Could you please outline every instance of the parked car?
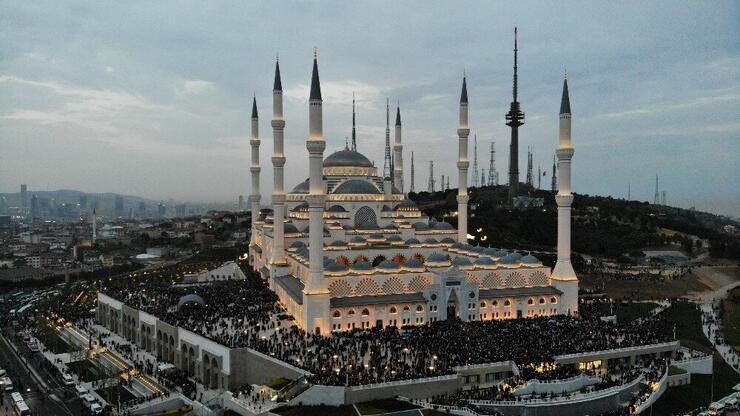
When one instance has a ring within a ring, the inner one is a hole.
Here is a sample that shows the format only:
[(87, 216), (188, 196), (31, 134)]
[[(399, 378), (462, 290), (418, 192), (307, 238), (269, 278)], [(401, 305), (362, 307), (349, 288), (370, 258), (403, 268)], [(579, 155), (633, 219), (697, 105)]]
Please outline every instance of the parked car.
[(62, 380), (64, 385), (69, 386), (71, 386), (75, 384), (75, 380), (74, 379), (70, 374), (64, 373), (62, 375)]
[(76, 385), (75, 388), (75, 390), (79, 398), (83, 398), (83, 396), (88, 395), (88, 390), (84, 387), (80, 385)]

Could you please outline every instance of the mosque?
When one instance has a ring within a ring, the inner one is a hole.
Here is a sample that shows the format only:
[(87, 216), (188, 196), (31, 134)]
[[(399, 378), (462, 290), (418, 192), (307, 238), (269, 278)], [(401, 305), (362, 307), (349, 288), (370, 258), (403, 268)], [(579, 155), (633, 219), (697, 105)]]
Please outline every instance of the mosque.
[[(273, 93), (273, 152), (274, 187), (271, 212), (261, 216), (253, 215), (249, 256), (251, 267), (261, 274), (300, 327), (317, 334), (373, 327), (419, 325), (451, 318), (467, 321), (501, 319), (578, 313), (578, 280), (570, 263), (570, 160), (574, 152), (570, 142), (570, 109), (566, 79), (564, 84), (560, 115), (559, 169), (561, 178), (556, 199), (558, 206), (558, 261), (553, 271), (530, 254), (505, 249), (474, 246), (467, 243), (468, 193), (468, 92), (464, 76), (459, 104), (458, 147), (458, 230), (448, 223), (428, 218), (404, 195), (401, 108), (396, 108), (393, 162), (380, 173), (369, 159), (356, 150), (353, 107), (352, 144), (324, 158), (322, 99), (317, 59), (314, 55), (309, 102), (309, 136), (306, 141), (309, 158), (309, 177), (285, 194), (282, 172), (286, 161), (283, 143), (284, 119), (279, 61), (276, 65)], [(255, 99), (253, 103), (251, 141), (252, 213), (260, 212), (258, 111)], [(390, 125), (386, 122), (386, 156), (389, 148)]]

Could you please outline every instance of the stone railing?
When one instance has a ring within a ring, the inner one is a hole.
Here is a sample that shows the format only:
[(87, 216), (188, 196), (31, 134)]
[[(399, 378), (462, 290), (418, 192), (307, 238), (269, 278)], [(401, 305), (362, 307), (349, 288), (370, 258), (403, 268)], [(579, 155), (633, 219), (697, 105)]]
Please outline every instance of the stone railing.
[(400, 380), (395, 381), (378, 383), (368, 384), (353, 386), (348, 387), (349, 390), (356, 391), (370, 389), (391, 387), (398, 386), (412, 385), (414, 384), (432, 382), (448, 380), (453, 380), (457, 378), (457, 374), (450, 374), (452, 375), (447, 375), (423, 378)]

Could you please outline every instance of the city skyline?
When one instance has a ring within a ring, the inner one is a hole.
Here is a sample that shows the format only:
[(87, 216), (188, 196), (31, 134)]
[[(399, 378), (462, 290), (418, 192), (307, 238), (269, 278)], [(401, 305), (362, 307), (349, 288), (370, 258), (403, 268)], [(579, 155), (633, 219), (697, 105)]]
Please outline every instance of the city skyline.
[[(308, 160), (305, 148), (309, 79), (306, 75), (315, 46), (321, 59), (327, 154), (342, 147), (351, 132), (352, 92), (357, 98), (357, 149), (382, 167), (386, 97), (400, 104), (404, 125), (404, 158), (414, 152), (417, 163), (435, 162), (438, 173), (455, 173), (455, 157), (440, 158), (433, 149), (456, 141), (455, 111), (461, 74), (465, 70), (471, 92), (470, 134), (477, 134), (483, 149), (496, 140), (499, 171), (507, 172), (509, 135), (504, 116), (511, 100), (513, 26), (519, 26), (519, 100), (527, 113), (527, 124), (520, 128), (520, 150), (531, 145), (535, 165), (550, 166), (563, 73), (567, 67), (578, 127), (572, 132), (579, 162), (574, 168), (573, 187), (577, 193), (626, 197), (628, 186), (635, 200), (653, 201), (655, 173), (671, 204), (740, 217), (740, 195), (736, 187), (739, 126), (734, 115), (740, 95), (738, 83), (737, 6), (729, 2), (710, 9), (692, 4), (678, 10), (657, 4), (623, 5), (585, 5), (577, 9), (524, 4), (507, 8), (488, 5), (448, 6), (448, 14), (403, 4), (370, 9), (363, 5), (347, 8), (297, 3), (282, 7), (241, 6), (237, 9), (193, 5), (176, 10), (166, 3), (135, 10), (84, 4), (72, 7), (3, 4), (5, 53), (0, 59), (0, 115), (3, 127), (0, 137), (4, 157), (0, 166), (0, 192), (17, 192), (23, 182), (33, 190), (76, 189), (86, 192), (113, 192), (159, 200), (230, 202), (249, 193), (249, 117), (253, 92), (260, 112), (261, 160), (268, 161), (273, 151), (269, 120), (274, 59), (279, 52), (285, 96), (286, 190), (301, 182)], [(272, 169), (264, 169), (261, 178), (262, 201), (268, 201), (272, 188)], [(308, 37), (290, 26), (307, 18), (316, 24)], [(349, 21), (357, 25), (341, 39), (332, 36)], [(416, 180), (425, 182), (426, 174), (418, 173)], [(178, 18), (164, 21), (171, 12)]]

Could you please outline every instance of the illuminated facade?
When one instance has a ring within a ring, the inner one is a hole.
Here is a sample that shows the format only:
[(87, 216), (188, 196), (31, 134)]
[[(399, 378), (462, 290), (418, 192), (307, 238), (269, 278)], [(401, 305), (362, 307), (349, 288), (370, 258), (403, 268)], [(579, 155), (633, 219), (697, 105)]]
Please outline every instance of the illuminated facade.
[[(577, 313), (577, 280), (564, 285), (553, 281), (550, 269), (533, 256), (509, 250), (471, 246), (467, 241), (467, 169), (468, 103), (466, 82), (461, 93), (458, 155), (459, 191), (457, 196), (460, 230), (445, 222), (437, 222), (421, 213), (414, 203), (406, 198), (398, 183), (403, 176), (402, 165), (396, 164), (393, 177), (379, 177), (377, 168), (364, 155), (348, 147), (323, 158), (322, 104), (317, 62), (314, 60), (309, 112), (310, 135), (306, 142), (310, 157), (309, 178), (295, 186), (284, 198), (285, 220), (281, 227), (276, 227), (276, 215), (271, 214), (255, 219), (249, 253), (251, 266), (263, 276), (299, 325), (309, 332), (324, 333), (379, 326), (419, 325), (453, 317), (466, 321)], [(400, 109), (397, 109), (395, 151), (402, 152)], [(276, 247), (285, 252), (284, 262), (274, 253)], [(279, 108), (282, 121), (282, 106), (280, 101), (272, 107)]]

